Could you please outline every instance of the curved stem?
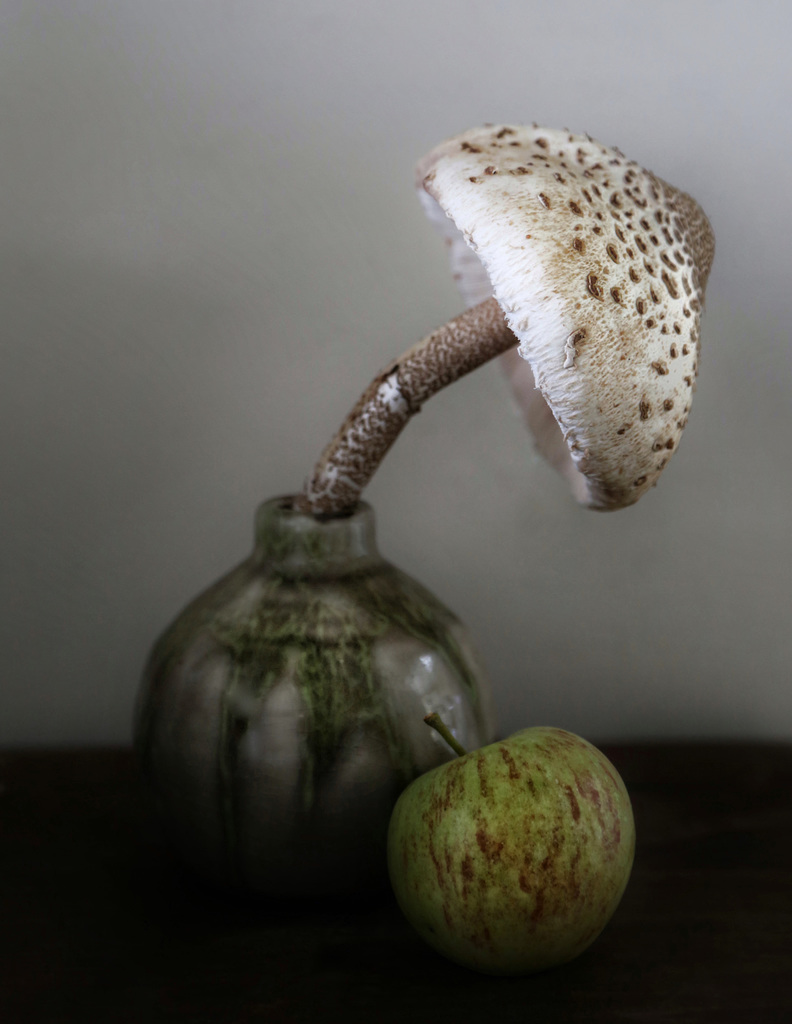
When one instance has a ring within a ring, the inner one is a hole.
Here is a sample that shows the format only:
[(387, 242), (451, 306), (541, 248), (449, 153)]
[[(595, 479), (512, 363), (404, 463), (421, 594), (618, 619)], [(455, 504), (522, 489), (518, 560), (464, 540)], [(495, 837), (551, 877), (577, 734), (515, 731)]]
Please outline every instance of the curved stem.
[(434, 331), (392, 363), (373, 380), (322, 455), (297, 502), (302, 511), (325, 516), (339, 515), (351, 510), (400, 432), (425, 401), (442, 388), (515, 345), (517, 340), (507, 325), (500, 307), (494, 298), (490, 298)]
[(458, 756), (463, 756), (467, 754), (466, 749), (458, 742), (445, 724), (440, 716), (436, 713), (431, 713), (424, 717), (424, 722), (440, 734), (445, 741)]

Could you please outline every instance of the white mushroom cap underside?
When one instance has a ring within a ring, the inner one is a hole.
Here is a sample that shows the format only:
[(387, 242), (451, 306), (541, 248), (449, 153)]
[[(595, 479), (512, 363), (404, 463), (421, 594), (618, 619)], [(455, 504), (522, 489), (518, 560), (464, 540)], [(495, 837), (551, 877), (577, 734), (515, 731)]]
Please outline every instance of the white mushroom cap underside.
[(519, 342), (520, 362), (512, 383), (541, 449), (570, 479), (577, 498), (595, 508), (610, 509), (632, 504), (654, 483), (676, 449), (687, 419), (698, 370), (700, 315), (715, 244), (709, 223), (696, 202), (613, 150), (587, 137), (553, 129), (497, 125), (474, 129), (442, 143), (418, 164), (418, 181), (427, 210), (450, 244), (452, 268), (468, 305), (494, 294)]

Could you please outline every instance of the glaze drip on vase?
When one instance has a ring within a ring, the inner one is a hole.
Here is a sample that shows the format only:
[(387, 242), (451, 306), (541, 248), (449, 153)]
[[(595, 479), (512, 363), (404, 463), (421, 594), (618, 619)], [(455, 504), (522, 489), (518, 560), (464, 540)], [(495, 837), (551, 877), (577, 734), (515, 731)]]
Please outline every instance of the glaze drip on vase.
[(385, 878), (385, 839), (391, 810), (400, 792), (412, 779), (449, 758), (447, 746), (423, 722), (424, 715), (436, 710), (468, 749), (479, 747), (495, 738), (490, 690), (466, 632), (454, 615), (417, 582), (384, 560), (376, 548), (373, 511), (362, 502), (350, 516), (322, 519), (295, 511), (289, 497), (264, 502), (256, 516), (256, 542), (252, 556), (190, 604), (156, 643), (146, 669), (136, 712), (135, 741), (160, 817), (176, 849), (197, 871), (224, 885), (269, 895), (318, 895), (360, 891), (382, 884)]

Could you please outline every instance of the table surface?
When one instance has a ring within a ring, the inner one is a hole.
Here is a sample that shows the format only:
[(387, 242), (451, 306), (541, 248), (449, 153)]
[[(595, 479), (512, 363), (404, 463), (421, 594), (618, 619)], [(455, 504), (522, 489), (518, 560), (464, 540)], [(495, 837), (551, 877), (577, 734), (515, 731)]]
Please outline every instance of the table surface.
[(0, 935), (0, 1020), (5, 1024), (80, 1022), (126, 1024), (364, 1021), (368, 1024), (482, 1020), (547, 1022), (642, 1022), (771, 1024), (792, 1022), (792, 745), (702, 744), (640, 744), (605, 747), (631, 791), (638, 833), (636, 861), (629, 888), (609, 927), (585, 954), (569, 965), (528, 978), (496, 979), (467, 971), (440, 958), (414, 935), (387, 893), (369, 905), (240, 903), (206, 889), (176, 863), (159, 839), (129, 750), (0, 753)]

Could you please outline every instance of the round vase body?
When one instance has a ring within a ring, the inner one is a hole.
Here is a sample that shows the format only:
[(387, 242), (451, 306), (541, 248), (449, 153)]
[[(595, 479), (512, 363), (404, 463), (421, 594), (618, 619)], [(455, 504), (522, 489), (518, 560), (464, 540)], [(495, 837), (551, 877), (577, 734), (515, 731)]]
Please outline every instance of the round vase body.
[(489, 688), (463, 627), (451, 612), (418, 583), (379, 557), (375, 544), (373, 511), (363, 503), (351, 516), (322, 520), (293, 510), (290, 498), (269, 500), (258, 509), (253, 555), (190, 604), (157, 642), (147, 664), (136, 708), (135, 744), (161, 820), (176, 850), (201, 874), (224, 885), (270, 896), (332, 895), (373, 889), (386, 881), (386, 834), (391, 811), (400, 792), (413, 778), (453, 756), (442, 739), (422, 721), (426, 714), (437, 711), (466, 748), (473, 749), (493, 741), (494, 725)]

